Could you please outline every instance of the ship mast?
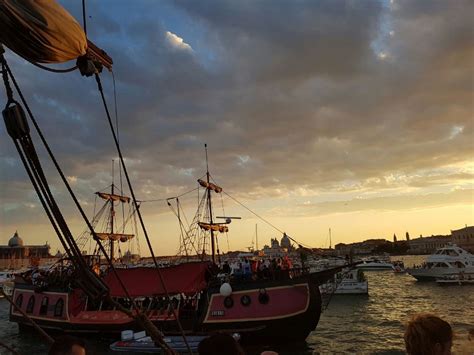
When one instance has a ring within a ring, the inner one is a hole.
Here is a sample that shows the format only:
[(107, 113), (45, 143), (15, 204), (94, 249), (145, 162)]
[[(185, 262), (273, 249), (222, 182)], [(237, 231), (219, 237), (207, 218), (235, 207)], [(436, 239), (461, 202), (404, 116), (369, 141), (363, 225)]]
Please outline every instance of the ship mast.
[[(114, 203), (113, 199), (110, 199), (110, 206), (111, 204), (110, 213), (110, 232), (112, 236), (114, 232), (114, 217), (115, 213), (114, 208)], [(114, 257), (114, 240), (110, 238), (109, 244), (110, 242), (110, 258), (113, 263)], [(112, 176), (111, 193), (112, 197), (114, 194), (114, 160), (112, 160)]]
[[(211, 189), (207, 188), (208, 202), (208, 204), (210, 224), (211, 226), (213, 223), (212, 207), (211, 198)], [(210, 230), (211, 241), (212, 257), (212, 261), (215, 265), (215, 245), (214, 232), (212, 228)], [(210, 183), (210, 176), (208, 164), (208, 157), (207, 144), (205, 144), (206, 162), (206, 174), (208, 186)]]

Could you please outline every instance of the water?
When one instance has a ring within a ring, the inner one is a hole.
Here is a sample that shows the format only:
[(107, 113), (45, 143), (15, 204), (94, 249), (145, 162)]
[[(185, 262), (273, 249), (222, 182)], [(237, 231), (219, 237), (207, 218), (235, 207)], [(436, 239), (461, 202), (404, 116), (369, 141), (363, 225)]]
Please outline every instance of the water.
[[(272, 349), (284, 354), (320, 354), (335, 353), (398, 354), (404, 353), (404, 343), (403, 339), (404, 325), (413, 313), (426, 312), (433, 313), (448, 321), (456, 333), (452, 352), (466, 353), (468, 330), (474, 328), (474, 286), (440, 286), (433, 282), (421, 283), (408, 275), (398, 274), (388, 271), (365, 272), (369, 281), (369, 296), (334, 296), (327, 310), (322, 314), (317, 330), (309, 336), (304, 344), (290, 344), (282, 348), (268, 345), (258, 349), (246, 349), (251, 353), (257, 354), (263, 349)], [(21, 354), (45, 354), (48, 350), (39, 337), (33, 334), (20, 334), (16, 324), (8, 322), (8, 303), (3, 298), (0, 302), (0, 341), (14, 348)], [(106, 354), (110, 340), (88, 340), (94, 354)], [(414, 263), (421, 263), (422, 257), (398, 257), (405, 261), (405, 265), (410, 266)], [(8, 353), (0, 348), (0, 355)]]

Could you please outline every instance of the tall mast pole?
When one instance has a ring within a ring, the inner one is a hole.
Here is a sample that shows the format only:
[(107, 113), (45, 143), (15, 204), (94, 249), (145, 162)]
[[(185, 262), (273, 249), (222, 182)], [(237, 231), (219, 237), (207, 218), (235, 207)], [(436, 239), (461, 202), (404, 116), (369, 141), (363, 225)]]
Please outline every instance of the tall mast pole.
[[(211, 191), (208, 187), (207, 189), (208, 199), (208, 205), (210, 222), (211, 226), (213, 223), (212, 209), (211, 196)], [(211, 241), (212, 257), (212, 261), (215, 265), (215, 247), (214, 232), (211, 227), (210, 234), (211, 232)], [(206, 162), (206, 170), (207, 182), (209, 185), (210, 181), (210, 176), (208, 164), (208, 159), (207, 144), (205, 144)]]
[(259, 248), (258, 250), (258, 236), (257, 227), (257, 223), (255, 227), (256, 239), (256, 250), (258, 253)]
[(329, 249), (332, 249), (332, 245), (331, 234), (331, 228), (329, 228), (329, 243), (330, 241)]
[[(110, 206), (111, 204), (110, 213), (110, 233), (113, 234), (114, 232), (114, 214), (115, 216), (114, 207), (114, 202), (112, 198), (110, 198)], [(114, 243), (113, 239), (109, 239), (110, 247), (110, 258), (113, 262), (114, 258)], [(114, 192), (114, 160), (112, 160), (112, 178), (111, 193), (113, 196)]]

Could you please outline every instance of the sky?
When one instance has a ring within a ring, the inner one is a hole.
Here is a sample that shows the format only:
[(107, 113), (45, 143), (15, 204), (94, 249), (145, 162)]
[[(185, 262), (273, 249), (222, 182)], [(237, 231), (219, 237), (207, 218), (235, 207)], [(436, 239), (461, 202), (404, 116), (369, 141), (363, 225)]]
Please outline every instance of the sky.
[[(228, 236), (220, 236), (221, 251), (244, 249), (253, 242), (257, 224), (259, 247), (285, 232), (296, 240), (313, 247), (329, 247), (329, 227), (333, 244), (354, 242), (370, 238), (402, 239), (408, 231), (411, 236), (444, 234), (474, 223), (474, 26), (472, 1), (333, 1), (232, 1), (150, 1), (88, 0), (87, 5), (87, 36), (113, 58), (120, 140), (137, 198), (145, 201), (141, 209), (156, 255), (175, 255), (181, 235), (177, 219), (163, 200), (194, 189), (206, 170), (204, 143), (208, 143), (209, 167), (213, 179), (229, 194), (266, 220), (262, 221), (227, 196), (215, 196), (215, 213), (243, 217), (232, 222)], [(79, 73), (55, 74), (38, 69), (7, 50), (7, 59), (45, 135), (88, 216), (94, 215), (95, 193), (110, 184), (112, 160), (118, 159), (94, 79), (81, 77)], [(51, 244), (53, 253), (60, 245), (34, 192), (4, 125), (0, 125), (0, 244), (5, 245), (16, 230), (27, 244)], [(34, 133), (33, 136), (53, 190), (75, 236), (86, 229)], [(115, 113), (112, 75), (105, 70), (101, 75), (109, 107)], [(192, 219), (198, 195), (191, 193), (181, 199), (187, 217)], [(59, 1), (82, 24), (81, 1)], [(148, 255), (142, 233), (139, 237), (141, 254)]]

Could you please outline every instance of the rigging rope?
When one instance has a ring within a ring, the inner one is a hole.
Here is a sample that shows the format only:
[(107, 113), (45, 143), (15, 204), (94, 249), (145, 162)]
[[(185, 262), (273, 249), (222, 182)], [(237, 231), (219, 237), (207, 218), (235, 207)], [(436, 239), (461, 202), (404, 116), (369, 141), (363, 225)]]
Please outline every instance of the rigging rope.
[(248, 211), (276, 230), (282, 234), (286, 235), (288, 238), (300, 246), (302, 246), (309, 249), (312, 249), (312, 247), (306, 245), (298, 241), (297, 241), (284, 232), (262, 217), (256, 213), (239, 201), (226, 192), (222, 191), (225, 194), (230, 198), (243, 207)]
[[(56, 232), (59, 233), (57, 222), (61, 229), (71, 248), (70, 253), (75, 252), (76, 258), (70, 258), (77, 261), (81, 267), (80, 269), (86, 279), (87, 287), (82, 285), (83, 290), (87, 292), (91, 290), (91, 286), (95, 286), (97, 292), (103, 292), (108, 288), (103, 282), (86, 264), (71, 234), (67, 225), (53, 198), (41, 169), (37, 155), (30, 158), (32, 164), (36, 164), (35, 168), (40, 170), (33, 170), (33, 175), (26, 164), (25, 167), (35, 189)], [(140, 318), (140, 311), (138, 307), (120, 278), (112, 262), (96, 234), (70, 186), (47, 142), (23, 95), (21, 90), (3, 55), (1, 55), (0, 59), (5, 67), (28, 113), (30, 119), (34, 125), (37, 132), (53, 163), (76, 206), (94, 238), (97, 242), (97, 245), (103, 254), (119, 284), (126, 296), (131, 302), (133, 307), (141, 321), (146, 321)], [(31, 143), (30, 154), (34, 151), (33, 143), (26, 140), (25, 144)], [(47, 207), (49, 207), (55, 214), (56, 220), (53, 220), (52, 216)], [(36, 179), (45, 186), (38, 186), (34, 179)], [(169, 350), (169, 346), (163, 342), (162, 347)], [(44, 193), (48, 201), (43, 200), (41, 193)], [(18, 143), (14, 140), (18, 150)], [(23, 156), (22, 158), (25, 165), (26, 163)], [(69, 249), (65, 246), (66, 253)], [(60, 234), (58, 234), (59, 239), (61, 240)], [(30, 139), (29, 135), (25, 138)], [(112, 302), (113, 300), (109, 297)]]
[(180, 198), (199, 189), (199, 187), (197, 187), (193, 189), (176, 196), (165, 198), (156, 199), (146, 200), (137, 200), (137, 202), (145, 203), (154, 202), (161, 202), (170, 200), (178, 198)]
[[(142, 216), (140, 212), (137, 200), (135, 196), (134, 190), (129, 177), (117, 136), (114, 130), (113, 125), (101, 83), (100, 77), (97, 72), (95, 75), (97, 85), (103, 104), (116, 147), (128, 186), (132, 196), (132, 200), (137, 212), (142, 229), (150, 252), (162, 286), (165, 292), (166, 296), (171, 305), (171, 300), (166, 286), (152, 247)], [(181, 334), (188, 350), (191, 355), (192, 351), (184, 333), (181, 323), (178, 318), (173, 305), (170, 306), (174, 317), (176, 320)]]

